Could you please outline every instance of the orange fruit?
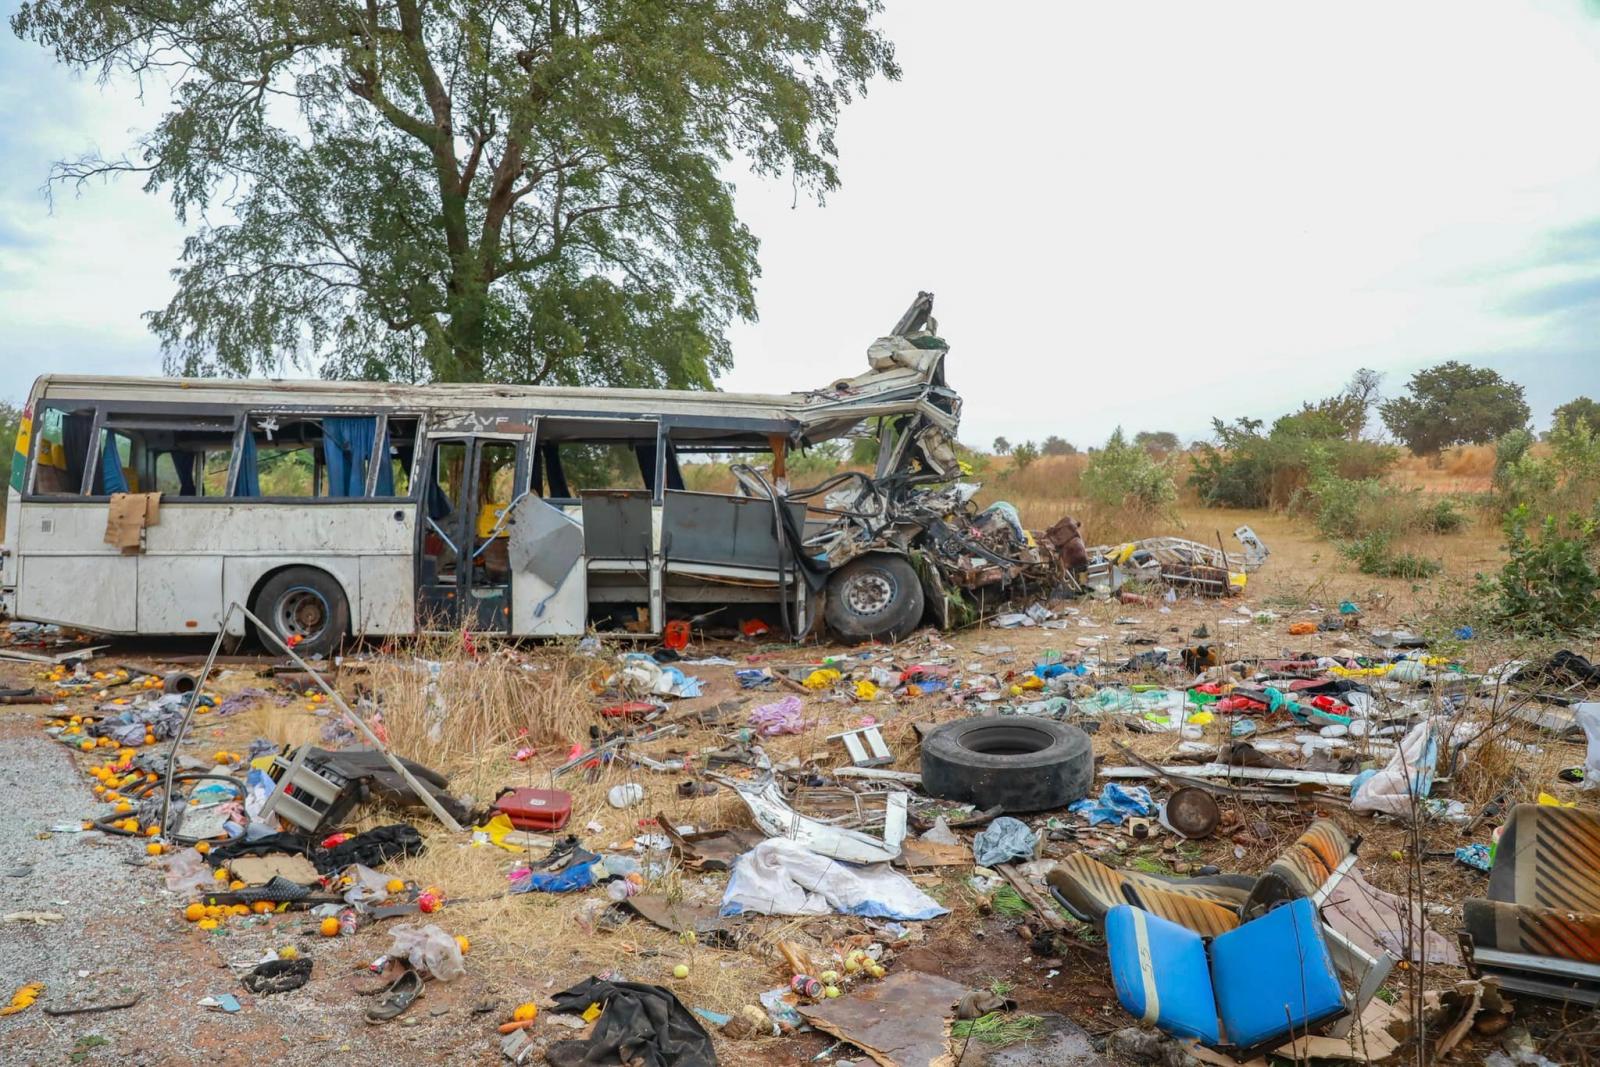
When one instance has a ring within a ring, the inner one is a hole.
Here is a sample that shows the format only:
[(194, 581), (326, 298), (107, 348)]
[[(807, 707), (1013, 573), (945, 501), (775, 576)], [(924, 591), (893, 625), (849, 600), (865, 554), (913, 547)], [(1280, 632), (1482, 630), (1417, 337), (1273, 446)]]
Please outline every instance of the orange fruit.
[(327, 938), (331, 938), (339, 936), (341, 929), (339, 919), (330, 916), (322, 920), (318, 928), (321, 936)]
[(115, 806), (115, 811), (119, 813), (126, 813), (132, 810), (132, 806), (130, 802), (122, 801)]
[(152, 824), (146, 827), (144, 831), (145, 835), (148, 836), (153, 837), (158, 835), (160, 831), (160, 826)]
[(146, 853), (153, 856), (158, 856), (162, 854), (164, 850), (162, 843), (152, 841), (146, 845)]
[(268, 901), (263, 900), (254, 902), (251, 909), (258, 914), (264, 914), (272, 912), (274, 908), (273, 904)]
[(216, 930), (220, 924), (215, 919), (207, 918), (199, 921), (197, 924), (200, 929), (207, 930)]
[(392, 894), (404, 891), (405, 887), (405, 883), (399, 879), (390, 879), (386, 884), (386, 892)]
[(223, 914), (223, 909), (220, 905), (204, 905), (205, 916), (208, 918), (216, 918)]
[(206, 910), (203, 904), (196, 902), (188, 905), (183, 912), (183, 917), (190, 922), (197, 922), (206, 916)]
[(211, 846), (205, 841), (199, 841), (194, 847), (196, 851), (202, 855), (204, 855), (209, 852)]
[(538, 1013), (538, 1009), (537, 1005), (531, 1002), (526, 1002), (517, 1006), (514, 1010), (512, 1020), (518, 1022), (530, 1021), (536, 1018)]
[(464, 955), (470, 951), (470, 941), (465, 935), (456, 936), (455, 940), (461, 953)]
[(236, 904), (231, 907), (231, 914), (241, 916), (247, 916), (251, 913), (249, 906), (242, 904)]
[(235, 879), (230, 881), (228, 889), (236, 891), (246, 888), (245, 882)]
[(228, 872), (223, 868), (219, 868), (214, 871), (213, 878), (219, 881), (228, 881)]

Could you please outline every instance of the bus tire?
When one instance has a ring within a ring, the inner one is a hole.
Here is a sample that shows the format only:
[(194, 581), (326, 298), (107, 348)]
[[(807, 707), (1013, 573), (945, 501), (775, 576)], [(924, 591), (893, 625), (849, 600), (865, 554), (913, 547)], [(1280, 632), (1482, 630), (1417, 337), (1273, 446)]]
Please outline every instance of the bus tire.
[(297, 654), (307, 658), (323, 658), (333, 653), (348, 633), (350, 619), (348, 603), (338, 582), (325, 571), (309, 567), (290, 567), (276, 573), (263, 584), (255, 599), (252, 612), (281, 639), (288, 643), (293, 636), (299, 639), (291, 644)]
[(1094, 760), (1090, 739), (1080, 728), (1049, 719), (1024, 716), (977, 716), (941, 725), (925, 736), (920, 751), (923, 789), (931, 797), (973, 804), (984, 810), (999, 807), (1008, 812), (1034, 812), (1060, 809), (1088, 794), (1094, 781)]
[(838, 636), (851, 640), (899, 640), (913, 631), (921, 623), (925, 602), (923, 590), (914, 566), (905, 557), (886, 553), (869, 553), (847, 563), (829, 577), (824, 615), (829, 627)]

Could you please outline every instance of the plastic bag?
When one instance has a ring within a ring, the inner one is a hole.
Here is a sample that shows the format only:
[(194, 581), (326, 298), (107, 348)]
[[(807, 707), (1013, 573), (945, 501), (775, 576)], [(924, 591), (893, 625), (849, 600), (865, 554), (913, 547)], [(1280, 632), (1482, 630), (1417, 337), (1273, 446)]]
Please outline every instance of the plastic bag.
[(765, 736), (801, 733), (806, 725), (803, 716), (803, 704), (797, 696), (789, 695), (776, 702), (758, 707), (751, 712), (748, 723)]
[(436, 925), (430, 924), (420, 928), (401, 924), (391, 930), (392, 941), (389, 956), (404, 956), (414, 969), (427, 972), (440, 981), (450, 981), (465, 975), (464, 961), (457, 941)]
[(210, 867), (200, 853), (193, 848), (189, 848), (158, 859), (164, 870), (167, 890), (186, 896), (197, 896), (213, 890), (217, 885)]
[(733, 868), (723, 900), (721, 915), (732, 916), (749, 912), (774, 915), (818, 915), (833, 912), (878, 918), (924, 920), (946, 914), (947, 910), (886, 864), (856, 866), (820, 856), (794, 841), (776, 837), (763, 842), (739, 858)]
[(1600, 789), (1600, 702), (1587, 702), (1575, 704), (1575, 720), (1583, 728), (1587, 738), (1587, 751), (1584, 767), (1583, 789)]
[(1351, 809), (1360, 812), (1381, 812), (1394, 815), (1405, 815), (1410, 813), (1415, 798), (1427, 796), (1430, 792), (1438, 754), (1438, 740), (1431, 722), (1425, 720), (1411, 729), (1385, 769), (1358, 777), (1353, 789)]
[(974, 839), (973, 846), (975, 860), (979, 866), (989, 867), (1014, 860), (1032, 860), (1038, 841), (1037, 835), (1019, 820), (1008, 816), (1003, 816), (996, 819)]
[(343, 872), (344, 876), (352, 878), (353, 884), (343, 895), (346, 902), (353, 906), (360, 906), (384, 900), (389, 895), (386, 887), (389, 878), (374, 870), (359, 863), (352, 865)]

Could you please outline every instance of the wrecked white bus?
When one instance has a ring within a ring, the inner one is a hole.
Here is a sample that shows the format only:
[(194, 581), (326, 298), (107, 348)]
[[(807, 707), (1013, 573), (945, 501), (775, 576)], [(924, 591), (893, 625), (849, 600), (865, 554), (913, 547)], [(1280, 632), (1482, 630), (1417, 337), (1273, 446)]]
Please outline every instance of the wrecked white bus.
[[(966, 609), (966, 591), (1048, 574), (1050, 559), (1007, 515), (977, 514), (953, 449), (961, 402), (944, 380), (945, 344), (934, 334), (930, 296), (923, 293), (890, 334), (871, 345), (866, 374), (789, 395), (477, 385), (45, 376), (32, 388), (14, 458), (0, 576), (0, 606), (16, 618), (127, 635), (214, 634), (235, 601), (309, 653), (326, 654), (344, 637), (455, 629), (545, 638), (608, 629), (655, 636), (669, 621), (764, 612), (791, 635), (804, 634), (822, 617), (847, 638), (887, 638)], [(879, 438), (874, 474), (844, 472), (811, 489), (791, 489), (784, 473), (788, 454), (829, 439), (866, 433)], [(705, 453), (735, 456), (736, 493), (686, 491), (682, 466)]]

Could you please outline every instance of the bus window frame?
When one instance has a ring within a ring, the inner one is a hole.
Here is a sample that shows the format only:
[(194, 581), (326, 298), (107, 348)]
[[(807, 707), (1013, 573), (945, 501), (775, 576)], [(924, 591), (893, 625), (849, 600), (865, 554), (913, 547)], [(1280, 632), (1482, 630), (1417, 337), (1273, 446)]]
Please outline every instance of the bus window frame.
[[(423, 440), (429, 416), (426, 410), (395, 408), (344, 408), (274, 405), (266, 407), (239, 406), (240, 420), (235, 429), (226, 495), (205, 499), (248, 504), (295, 504), (320, 507), (377, 503), (393, 504), (418, 500), (416, 473), (419, 460), (415, 445), (409, 471), (408, 492), (403, 495), (376, 496), (376, 482), (384, 437), (389, 417), (417, 418), (417, 442)], [(251, 419), (259, 416), (282, 416), (296, 420), (359, 417), (375, 417), (378, 421), (372, 452), (369, 456), (364, 495), (356, 497), (301, 496), (274, 496), (238, 497), (235, 492), (241, 464), (244, 435), (251, 432)]]

